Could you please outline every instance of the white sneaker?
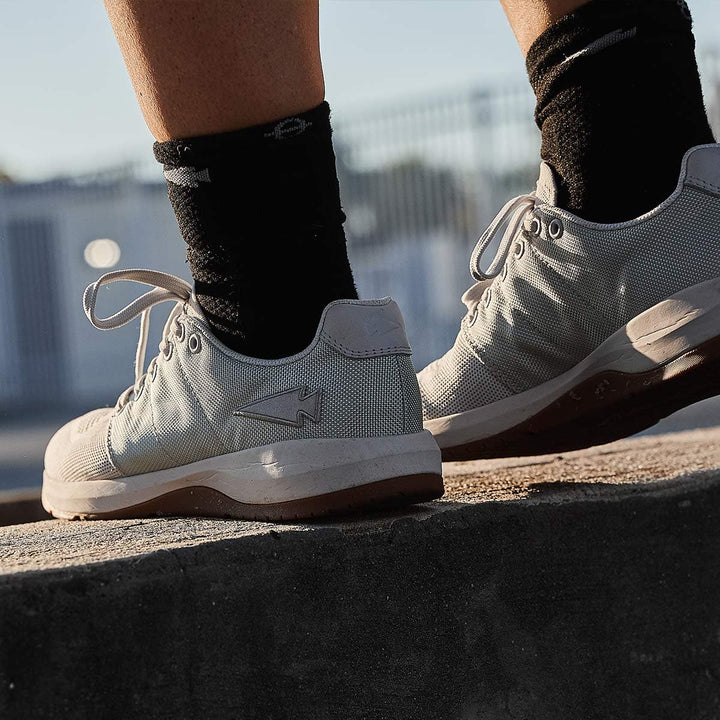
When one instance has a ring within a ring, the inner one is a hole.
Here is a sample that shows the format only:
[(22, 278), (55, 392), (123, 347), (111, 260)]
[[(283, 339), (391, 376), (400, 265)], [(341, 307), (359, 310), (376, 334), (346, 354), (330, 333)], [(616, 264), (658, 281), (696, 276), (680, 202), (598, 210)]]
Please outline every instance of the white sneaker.
[[(336, 301), (325, 309), (315, 338), (305, 351), (279, 360), (254, 359), (231, 351), (213, 336), (187, 283), (170, 275), (144, 270), (112, 271), (87, 288), (84, 299), (86, 314), (98, 328), (120, 327), (142, 313), (135, 385), (122, 394), (114, 408), (93, 411), (65, 425), (51, 440), (46, 452), (42, 496), (44, 508), (59, 518), (138, 517), (152, 514), (222, 516), (269, 520), (304, 518), (362, 508), (395, 506), (433, 499), (443, 494), (440, 454), (432, 435), (422, 429), (420, 398), (402, 317), (394, 300)], [(119, 280), (131, 280), (157, 286), (112, 317), (100, 320), (93, 311), (99, 286)], [(168, 300), (177, 302), (166, 323), (159, 354), (142, 373), (150, 307)]]
[[(560, 452), (612, 441), (648, 427), (679, 408), (720, 392), (720, 144), (692, 148), (684, 158), (677, 188), (664, 203), (636, 220), (606, 225), (587, 222), (555, 206), (557, 194), (552, 169), (543, 163), (536, 193), (509, 202), (481, 238), (471, 260), (471, 271), (478, 282), (462, 297), (468, 309), (453, 349), (419, 373), (426, 429), (432, 430), (447, 460)], [(486, 272), (481, 272), (478, 261), (501, 228), (506, 227), (495, 258)]]

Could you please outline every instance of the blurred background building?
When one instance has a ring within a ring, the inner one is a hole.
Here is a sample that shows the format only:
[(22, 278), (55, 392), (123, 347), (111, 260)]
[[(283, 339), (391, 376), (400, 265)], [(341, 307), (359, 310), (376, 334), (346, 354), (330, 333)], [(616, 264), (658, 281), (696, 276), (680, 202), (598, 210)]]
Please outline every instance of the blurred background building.
[[(397, 95), (392, 101), (379, 101), (334, 114), (335, 141), (351, 258), (361, 297), (394, 296), (402, 305), (418, 369), (446, 350), (454, 339), (464, 308), (458, 299), (471, 282), (467, 267), (470, 251), (480, 233), (508, 198), (534, 188), (539, 160), (539, 135), (533, 121), (533, 96), (521, 78), (515, 83), (467, 83), (463, 89)], [(181, 240), (159, 165), (127, 164), (107, 170), (27, 179), (0, 172), (0, 431), (0, 487), (39, 483), (41, 466), (38, 453), (51, 427), (81, 411), (113, 403), (120, 392), (131, 384), (138, 322), (108, 333), (94, 329), (83, 314), (81, 300), (84, 287), (110, 268), (149, 267), (189, 278)], [(720, 54), (707, 53), (701, 57), (706, 99), (716, 134), (720, 134)], [(110, 314), (143, 291), (140, 286), (122, 283), (101, 291), (100, 314)], [(157, 344), (164, 319), (161, 307), (154, 311), (152, 341)]]

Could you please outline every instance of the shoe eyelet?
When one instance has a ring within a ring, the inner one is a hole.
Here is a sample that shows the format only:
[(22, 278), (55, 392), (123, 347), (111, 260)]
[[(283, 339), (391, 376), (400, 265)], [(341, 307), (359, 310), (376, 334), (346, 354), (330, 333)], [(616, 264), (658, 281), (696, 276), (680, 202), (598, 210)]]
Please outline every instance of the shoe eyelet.
[(505, 280), (507, 276), (508, 270), (507, 264), (504, 264), (501, 273), (500, 279), (503, 281)]
[(186, 332), (184, 324), (176, 321), (176, 326), (175, 335), (179, 343), (183, 342), (185, 338)]
[(468, 319), (467, 321), (467, 325), (468, 327), (472, 327), (475, 323), (477, 319), (478, 315), (478, 305), (476, 305), (473, 309), (472, 313)]
[(548, 233), (551, 238), (555, 240), (559, 239), (563, 235), (564, 229), (561, 221), (556, 218), (549, 223), (548, 229)]
[(158, 369), (158, 365), (154, 363), (150, 376), (150, 380), (151, 382), (155, 380), (157, 376)]
[(196, 333), (194, 333), (189, 336), (188, 341), (188, 348), (190, 352), (195, 354), (199, 352), (201, 348), (201, 343), (199, 335)]
[(514, 259), (520, 259), (524, 255), (525, 249), (525, 242), (522, 240), (517, 240), (514, 246), (513, 253)]
[(492, 292), (490, 288), (488, 288), (485, 293), (484, 301), (484, 305), (486, 308), (490, 305), (492, 298)]
[(172, 357), (173, 351), (173, 343), (169, 342), (167, 342), (165, 347), (163, 351), (163, 357), (165, 361), (167, 361)]
[(539, 237), (541, 233), (542, 227), (542, 223), (538, 217), (533, 217), (530, 223), (528, 230), (533, 236)]

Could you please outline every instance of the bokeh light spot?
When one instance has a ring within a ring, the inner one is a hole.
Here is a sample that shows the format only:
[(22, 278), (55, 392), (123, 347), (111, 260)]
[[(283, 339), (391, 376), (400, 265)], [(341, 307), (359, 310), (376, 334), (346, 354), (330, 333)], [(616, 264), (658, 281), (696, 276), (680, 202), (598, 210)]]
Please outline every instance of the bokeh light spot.
[(92, 240), (84, 249), (84, 258), (88, 265), (94, 268), (110, 268), (115, 266), (119, 261), (121, 254), (120, 247), (114, 240), (106, 238)]

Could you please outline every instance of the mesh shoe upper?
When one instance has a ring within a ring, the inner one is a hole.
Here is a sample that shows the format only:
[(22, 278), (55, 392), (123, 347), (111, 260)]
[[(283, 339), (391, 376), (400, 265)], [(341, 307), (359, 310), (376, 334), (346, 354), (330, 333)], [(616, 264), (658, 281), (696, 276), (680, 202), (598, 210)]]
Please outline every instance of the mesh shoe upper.
[[(134, 475), (192, 462), (202, 458), (287, 440), (327, 437), (369, 437), (417, 432), (422, 429), (418, 394), (411, 392), (414, 372), (409, 355), (391, 354), (368, 359), (347, 357), (320, 338), (309, 350), (285, 361), (256, 361), (236, 354), (220, 344), (198, 318), (187, 315), (184, 319), (186, 336), (199, 336), (200, 350), (192, 353), (189, 343), (179, 343), (168, 359), (159, 363), (156, 378), (145, 386), (134, 402), (114, 417), (110, 427), (110, 446), (114, 463), (126, 475)], [(309, 393), (320, 390), (318, 423), (308, 419), (297, 425), (233, 414), (237, 409), (282, 391), (305, 387)]]
[[(239, 355), (221, 344), (210, 331), (201, 312), (189, 298), (172, 312), (159, 356), (152, 361), (149, 368), (121, 398), (115, 408), (94, 411), (59, 429), (46, 450), (46, 471), (53, 479), (68, 482), (96, 479), (112, 479), (171, 468), (218, 455), (289, 440), (391, 436), (421, 432), (422, 428), (420, 397), (403, 321), (396, 304), (389, 299), (374, 301), (337, 301), (326, 308), (315, 339), (304, 352), (279, 360), (261, 360)], [(126, 309), (114, 317), (126, 322), (129, 316)]]
[(419, 377), (421, 381), (423, 413), (426, 418), (432, 418), (444, 416), (448, 407), (452, 407), (454, 412), (463, 412), (499, 400), (513, 393), (488, 369), (478, 353), (474, 351), (467, 334), (460, 332), (454, 345), (445, 355), (435, 361), (423, 371)]
[(684, 160), (680, 183), (671, 197), (648, 214), (633, 221), (610, 225), (590, 224), (554, 206), (556, 196), (551, 168), (543, 165), (534, 208), (527, 215), (513, 240), (503, 267), (491, 283), (487, 282), (462, 322), (457, 342), (446, 356), (419, 373), (425, 419), (433, 419), (480, 407), (503, 397), (502, 387), (510, 394), (525, 391), (570, 369), (634, 316), (684, 288), (720, 276), (720, 187), (716, 187), (715, 168), (720, 167), (720, 145), (693, 148)]
[(105, 408), (89, 412), (65, 425), (53, 436), (45, 455), (45, 471), (50, 475), (68, 482), (73, 482), (91, 479), (101, 480), (118, 478), (121, 474), (113, 464), (108, 450), (108, 436), (109, 424), (113, 414), (111, 409)]

